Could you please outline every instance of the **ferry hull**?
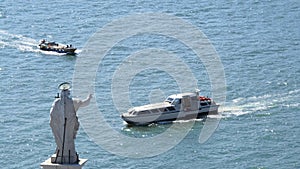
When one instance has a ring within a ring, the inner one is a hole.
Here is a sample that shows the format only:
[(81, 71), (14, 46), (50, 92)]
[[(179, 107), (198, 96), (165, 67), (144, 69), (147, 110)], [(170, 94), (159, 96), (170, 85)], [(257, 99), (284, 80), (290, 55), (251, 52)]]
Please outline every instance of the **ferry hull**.
[(210, 109), (210, 111), (208, 107), (206, 110), (183, 112), (171, 112), (165, 113), (165, 112), (159, 115), (139, 116), (126, 116), (126, 114), (124, 114), (120, 117), (127, 123), (131, 125), (148, 125), (152, 123), (169, 122), (180, 120), (187, 120), (204, 118), (208, 115), (217, 115), (218, 113), (218, 106), (214, 106), (216, 107)]

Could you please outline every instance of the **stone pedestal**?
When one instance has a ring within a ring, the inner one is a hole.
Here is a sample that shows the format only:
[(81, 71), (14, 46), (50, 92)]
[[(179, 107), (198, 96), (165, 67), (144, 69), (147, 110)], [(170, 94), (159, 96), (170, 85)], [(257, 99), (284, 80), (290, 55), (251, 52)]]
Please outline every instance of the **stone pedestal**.
[[(57, 157), (56, 153), (55, 155), (54, 153), (51, 157), (51, 163), (56, 163), (60, 164), (65, 163), (71, 164), (69, 163), (74, 163), (74, 161), (77, 161), (78, 157), (77, 153), (76, 156), (77, 157), (71, 156), (64, 156), (63, 158), (60, 156)], [(72, 162), (71, 160), (72, 158)], [(77, 160), (74, 160), (75, 159)]]
[(48, 159), (44, 162), (39, 165), (43, 168), (41, 169), (82, 169), (83, 165), (87, 162), (87, 159), (79, 159), (79, 163), (77, 164), (65, 164), (51, 163), (51, 159), (52, 161), (54, 157), (55, 159), (55, 155), (56, 154), (52, 155), (52, 157)]

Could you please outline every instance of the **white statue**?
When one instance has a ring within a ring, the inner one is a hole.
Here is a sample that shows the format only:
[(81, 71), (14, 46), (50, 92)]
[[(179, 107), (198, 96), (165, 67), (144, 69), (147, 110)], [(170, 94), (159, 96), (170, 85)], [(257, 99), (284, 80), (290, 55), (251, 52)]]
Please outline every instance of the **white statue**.
[(67, 164), (72, 164), (77, 163), (79, 158), (77, 152), (76, 154), (74, 140), (76, 137), (77, 132), (79, 128), (79, 123), (77, 118), (76, 113), (79, 107), (83, 107), (89, 105), (92, 95), (90, 94), (85, 100), (73, 99), (70, 96), (70, 83), (62, 83), (59, 87), (61, 90), (61, 97), (56, 99), (55, 100), (50, 111), (50, 123), (57, 147), (56, 150), (56, 157), (50, 162), (54, 163)]

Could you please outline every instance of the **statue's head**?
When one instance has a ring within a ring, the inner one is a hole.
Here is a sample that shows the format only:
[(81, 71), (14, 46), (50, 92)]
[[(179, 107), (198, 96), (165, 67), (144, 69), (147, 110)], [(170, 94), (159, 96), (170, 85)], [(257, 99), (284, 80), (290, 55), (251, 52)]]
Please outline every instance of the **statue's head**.
[(64, 97), (71, 98), (70, 90), (62, 90), (61, 93), (61, 98), (66, 98)]
[(64, 98), (66, 98), (64, 97), (70, 98), (70, 90), (71, 86), (70, 83), (66, 82), (62, 83), (57, 87), (61, 90), (61, 97)]

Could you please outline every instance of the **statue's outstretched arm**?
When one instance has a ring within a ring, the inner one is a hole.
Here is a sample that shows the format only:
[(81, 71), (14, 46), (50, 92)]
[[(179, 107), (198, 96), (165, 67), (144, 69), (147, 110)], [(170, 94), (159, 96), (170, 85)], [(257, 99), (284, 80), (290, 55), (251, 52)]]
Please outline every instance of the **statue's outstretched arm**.
[(92, 94), (89, 94), (87, 98), (86, 99), (81, 101), (80, 107), (84, 107), (89, 105), (90, 101), (92, 98), (93, 97)]

